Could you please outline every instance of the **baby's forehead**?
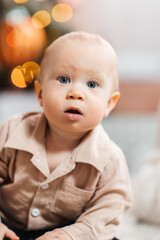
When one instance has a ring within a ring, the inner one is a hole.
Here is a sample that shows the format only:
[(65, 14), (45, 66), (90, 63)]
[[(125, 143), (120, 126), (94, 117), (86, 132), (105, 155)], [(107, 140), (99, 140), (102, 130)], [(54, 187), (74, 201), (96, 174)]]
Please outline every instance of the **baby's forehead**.
[[(98, 72), (104, 72), (112, 79), (116, 86), (118, 85), (118, 67), (117, 58), (115, 53), (111, 45), (99, 35), (81, 32), (74, 32), (64, 35), (56, 40), (47, 48), (44, 56), (41, 63), (41, 67), (40, 72), (38, 78), (41, 79), (45, 79), (47, 75), (46, 73), (50, 74), (51, 70), (53, 73), (53, 68), (57, 69), (65, 63), (68, 68), (68, 64), (72, 64), (75, 68), (77, 66), (76, 63), (79, 62), (78, 67), (84, 69), (88, 67), (93, 70), (93, 69)], [(83, 61), (81, 61), (81, 57), (83, 57)], [(81, 50), (77, 51), (77, 48)], [(87, 62), (87, 64), (84, 63)]]
[(104, 51), (104, 53), (105, 53), (112, 58), (116, 58), (115, 52), (114, 51), (110, 44), (100, 36), (96, 34), (94, 34), (83, 32), (72, 32), (68, 34), (66, 34), (56, 40), (47, 48), (46, 53), (47, 56), (54, 54), (54, 52), (66, 49), (66, 48), (68, 45), (72, 45), (72, 47), (77, 48), (75, 47), (79, 48), (80, 46), (84, 46), (86, 50), (88, 48), (96, 47)]

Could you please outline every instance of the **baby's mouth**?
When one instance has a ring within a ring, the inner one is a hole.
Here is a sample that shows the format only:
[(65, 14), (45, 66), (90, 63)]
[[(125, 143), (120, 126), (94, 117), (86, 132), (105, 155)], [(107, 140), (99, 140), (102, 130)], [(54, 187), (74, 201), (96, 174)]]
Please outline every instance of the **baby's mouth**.
[(66, 112), (64, 112), (66, 116), (69, 120), (79, 120), (82, 116), (82, 112), (77, 108), (68, 108), (68, 109), (64, 111)]
[(72, 109), (65, 111), (66, 112), (74, 114), (81, 114), (80, 111)]

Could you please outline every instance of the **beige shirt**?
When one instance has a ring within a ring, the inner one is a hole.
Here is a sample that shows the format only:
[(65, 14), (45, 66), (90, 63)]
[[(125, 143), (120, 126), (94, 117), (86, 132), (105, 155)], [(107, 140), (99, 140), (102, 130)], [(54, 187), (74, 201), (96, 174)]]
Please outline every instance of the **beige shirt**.
[(49, 170), (45, 148), (45, 143), (46, 119), (43, 113), (26, 113), (28, 114), (18, 115), (0, 125), (0, 188), (1, 192), (0, 199), (0, 214), (9, 222), (16, 227), (28, 230), (61, 227), (70, 235), (73, 240), (109, 240), (113, 238), (115, 233), (116, 227), (124, 210), (130, 206), (131, 202), (131, 192), (127, 166), (123, 155), (121, 151), (109, 138), (103, 129), (100, 125), (90, 132), (73, 151), (66, 161), (51, 172)]

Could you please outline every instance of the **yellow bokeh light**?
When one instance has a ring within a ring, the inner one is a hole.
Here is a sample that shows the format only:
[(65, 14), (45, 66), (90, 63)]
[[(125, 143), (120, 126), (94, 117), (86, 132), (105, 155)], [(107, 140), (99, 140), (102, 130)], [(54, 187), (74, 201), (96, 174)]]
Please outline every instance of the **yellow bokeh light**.
[(30, 83), (32, 82), (37, 75), (40, 69), (39, 65), (36, 63), (32, 61), (28, 62), (27, 62), (22, 65), (21, 69), (23, 74), (25, 78), (25, 82)]
[(24, 77), (21, 70), (21, 66), (19, 66), (15, 68), (14, 69), (11, 74), (11, 79), (13, 84), (18, 87), (20, 88), (24, 88), (28, 86), (27, 85), (25, 81)]
[(40, 68), (38, 64), (32, 61), (31, 62), (27, 62), (22, 65), (23, 66), (18, 66), (15, 68), (13, 70), (11, 74), (11, 79), (13, 84), (18, 87), (20, 88), (24, 88), (28, 86), (28, 85), (32, 83), (32, 82), (39, 72)]
[(29, 0), (15, 0), (13, 1), (19, 4), (27, 2)]
[(65, 22), (71, 19), (73, 15), (73, 12), (71, 6), (65, 3), (62, 3), (55, 5), (52, 10), (52, 15), (54, 20), (58, 22)]
[(41, 11), (37, 11), (32, 17), (32, 22), (35, 27), (39, 28), (43, 28), (50, 24), (51, 20), (50, 14), (46, 11), (44, 10), (39, 10)]

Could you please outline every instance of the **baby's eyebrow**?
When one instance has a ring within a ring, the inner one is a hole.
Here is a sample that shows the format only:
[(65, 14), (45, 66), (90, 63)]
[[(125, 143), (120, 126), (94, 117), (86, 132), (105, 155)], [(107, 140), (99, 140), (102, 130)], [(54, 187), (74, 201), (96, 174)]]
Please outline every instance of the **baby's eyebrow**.
[(70, 70), (76, 70), (76, 67), (75, 66), (70, 64), (71, 65), (66, 65), (64, 64), (60, 66), (60, 69), (64, 70), (62, 69), (67, 70), (65, 69)]
[(87, 75), (88, 73), (91, 77), (96, 79), (102, 82), (102, 84), (105, 80), (105, 78), (101, 72), (99, 72), (92, 70), (87, 70)]
[(75, 67), (71, 65), (72, 66), (64, 65), (58, 66), (58, 69), (56, 65), (55, 65), (49, 75), (49, 77), (53, 77), (53, 75), (56, 75), (61, 73), (65, 74), (65, 71), (72, 71), (76, 69), (76, 67)]

